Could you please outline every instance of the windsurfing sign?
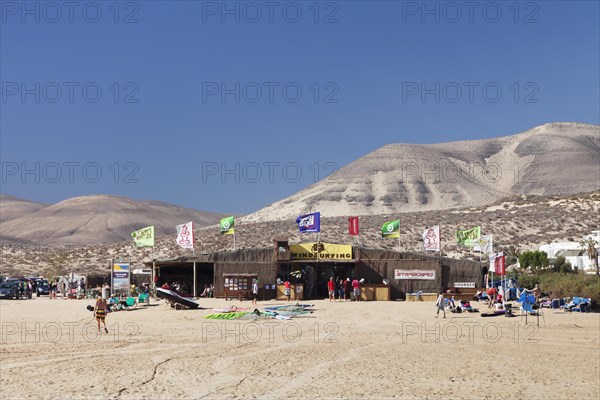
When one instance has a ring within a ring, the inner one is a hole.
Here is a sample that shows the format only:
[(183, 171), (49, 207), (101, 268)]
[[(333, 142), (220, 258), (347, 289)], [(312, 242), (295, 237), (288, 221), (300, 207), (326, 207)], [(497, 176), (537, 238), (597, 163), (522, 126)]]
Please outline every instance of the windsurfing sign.
[(328, 243), (319, 242), (319, 243), (314, 242), (310, 243), (293, 244), (289, 245), (290, 254), (292, 260), (352, 260), (352, 246), (348, 245)]

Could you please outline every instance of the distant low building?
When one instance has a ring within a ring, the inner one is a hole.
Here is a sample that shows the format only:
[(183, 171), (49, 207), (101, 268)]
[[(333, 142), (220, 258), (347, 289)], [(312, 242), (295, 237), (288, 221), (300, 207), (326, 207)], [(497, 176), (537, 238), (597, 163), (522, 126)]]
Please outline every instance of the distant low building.
[[(559, 256), (564, 256), (567, 261), (574, 267), (584, 271), (587, 273), (596, 273), (596, 268), (594, 260), (589, 258), (586, 249), (581, 247), (578, 241), (574, 242), (556, 242), (539, 246), (539, 250), (547, 253), (548, 258), (555, 258)], [(593, 239), (600, 243), (600, 230), (598, 231), (592, 231), (592, 233), (583, 237), (584, 240), (592, 238)]]

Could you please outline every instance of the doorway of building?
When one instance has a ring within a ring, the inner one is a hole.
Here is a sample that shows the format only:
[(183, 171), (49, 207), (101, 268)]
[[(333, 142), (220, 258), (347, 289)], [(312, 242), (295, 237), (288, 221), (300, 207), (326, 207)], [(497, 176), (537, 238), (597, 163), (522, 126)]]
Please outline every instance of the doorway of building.
[[(161, 286), (166, 283), (177, 290), (182, 294), (192, 296), (194, 285), (194, 274), (193, 263), (183, 263), (176, 265), (164, 266), (160, 267), (159, 273), (158, 286)], [(196, 263), (196, 295), (199, 296), (204, 290), (204, 288), (214, 283), (214, 265), (211, 263)]]
[(328, 298), (328, 282), (331, 276), (337, 284), (340, 280), (353, 279), (355, 275), (355, 268), (354, 264), (344, 263), (329, 263), (316, 262), (312, 263), (305, 263), (293, 266), (291, 275), (297, 278), (297, 283), (302, 283), (304, 286), (304, 299)]

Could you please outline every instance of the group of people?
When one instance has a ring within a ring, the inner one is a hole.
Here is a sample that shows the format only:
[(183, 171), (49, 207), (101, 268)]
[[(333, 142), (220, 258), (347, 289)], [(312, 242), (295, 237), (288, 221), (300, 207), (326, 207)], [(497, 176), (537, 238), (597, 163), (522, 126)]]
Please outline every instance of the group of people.
[(353, 299), (360, 302), (360, 287), (361, 281), (355, 278), (354, 280), (350, 281), (350, 278), (345, 279), (341, 279), (336, 283), (333, 276), (329, 278), (328, 285), (328, 292), (330, 301), (335, 301), (337, 296), (337, 301), (349, 301)]
[(33, 293), (36, 289), (37, 283), (30, 280), (26, 280), (28, 281), (21, 281), (18, 288), (19, 290), (19, 297), (22, 298), (27, 298), (31, 299)]
[(178, 293), (185, 294), (189, 294), (190, 292), (190, 286), (189, 284), (184, 282), (175, 281), (170, 284), (167, 282), (161, 286), (163, 288), (174, 291)]
[(454, 296), (450, 298), (445, 298), (443, 292), (439, 292), (436, 303), (436, 310), (437, 308), (436, 319), (441, 311), (443, 314), (443, 318), (446, 318), (446, 308), (452, 312), (462, 312), (466, 311), (471, 312), (478, 312), (478, 309), (473, 308), (468, 300), (461, 300), (457, 305)]
[(68, 297), (71, 290), (75, 289), (78, 295), (82, 297), (85, 296), (86, 288), (86, 283), (83, 277), (79, 279), (81, 280), (77, 281), (69, 282), (63, 279), (58, 279), (54, 282), (50, 282), (49, 293), (50, 298), (56, 298), (56, 294), (61, 293), (62, 298)]

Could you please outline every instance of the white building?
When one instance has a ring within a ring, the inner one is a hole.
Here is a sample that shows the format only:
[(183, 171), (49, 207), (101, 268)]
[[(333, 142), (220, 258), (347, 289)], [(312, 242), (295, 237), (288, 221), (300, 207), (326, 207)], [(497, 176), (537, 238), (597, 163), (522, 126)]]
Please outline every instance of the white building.
[[(548, 258), (555, 258), (559, 256), (564, 256), (566, 260), (570, 262), (572, 266), (584, 271), (587, 273), (595, 273), (596, 269), (594, 261), (588, 257), (586, 249), (580, 246), (579, 242), (556, 242), (539, 246), (539, 250), (547, 253)], [(591, 238), (600, 244), (600, 230), (598, 231), (592, 231), (592, 234), (583, 237), (584, 240)]]

